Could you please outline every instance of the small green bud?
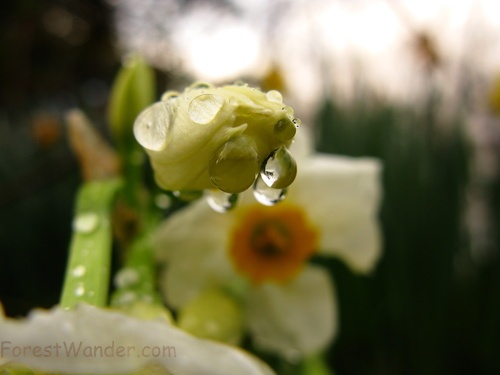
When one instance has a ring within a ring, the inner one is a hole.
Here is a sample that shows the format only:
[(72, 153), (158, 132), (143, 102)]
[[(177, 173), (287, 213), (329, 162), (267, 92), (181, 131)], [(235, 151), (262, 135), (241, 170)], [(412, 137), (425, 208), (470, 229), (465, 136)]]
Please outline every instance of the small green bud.
[(132, 56), (126, 61), (121, 69), (118, 73), (112, 88), (108, 110), (109, 123), (111, 127), (111, 132), (116, 142), (121, 145), (131, 142), (133, 132), (132, 129), (135, 119), (140, 112), (155, 100), (155, 87), (154, 72), (140, 56)]

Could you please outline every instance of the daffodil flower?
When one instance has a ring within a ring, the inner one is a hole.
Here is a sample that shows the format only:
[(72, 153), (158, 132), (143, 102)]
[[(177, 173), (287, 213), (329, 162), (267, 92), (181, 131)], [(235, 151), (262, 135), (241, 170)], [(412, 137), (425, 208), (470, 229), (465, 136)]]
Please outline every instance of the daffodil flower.
[(205, 83), (196, 83), (181, 93), (172, 91), (165, 93), (160, 101), (146, 108), (137, 118), (134, 127), (135, 137), (149, 155), (158, 185), (164, 189), (172, 191), (217, 189), (229, 194), (236, 194), (246, 190), (253, 184), (262, 171), (265, 176), (266, 162), (281, 162), (280, 174), (274, 172), (272, 180), (267, 182), (271, 188), (282, 189), (290, 185), (296, 176), (296, 163), (287, 150), (295, 134), (300, 121), (293, 117), (293, 109), (283, 104), (281, 94), (277, 91), (263, 92), (245, 85), (229, 85), (221, 87), (214, 87)]
[(270, 375), (274, 374), (263, 362), (236, 348), (212, 341), (196, 338), (171, 325), (165, 319), (147, 320), (138, 319), (115, 311), (103, 309), (80, 303), (74, 310), (55, 308), (49, 311), (35, 309), (26, 320), (18, 320), (0, 317), (0, 366), (5, 362), (27, 366), (37, 370), (51, 373), (94, 374), (140, 373), (141, 369), (154, 367), (156, 374), (213, 375)]
[(342, 259), (354, 271), (364, 274), (372, 271), (381, 253), (380, 234), (377, 216), (381, 192), (379, 182), (381, 166), (376, 159), (340, 157), (317, 154), (310, 154), (302, 158), (295, 183), (290, 186), (286, 200), (272, 207), (257, 204), (244, 193), (237, 208), (225, 214), (215, 213), (203, 199), (196, 202), (169, 217), (159, 229), (156, 240), (158, 258), (166, 264), (162, 282), (164, 296), (171, 306), (180, 309), (189, 304), (208, 288), (239, 284), (248, 285), (243, 298), (247, 327), (257, 345), (285, 356), (307, 355), (324, 349), (334, 337), (337, 327), (337, 313), (334, 287), (329, 275), (323, 268), (309, 264), (308, 260), (315, 254)]

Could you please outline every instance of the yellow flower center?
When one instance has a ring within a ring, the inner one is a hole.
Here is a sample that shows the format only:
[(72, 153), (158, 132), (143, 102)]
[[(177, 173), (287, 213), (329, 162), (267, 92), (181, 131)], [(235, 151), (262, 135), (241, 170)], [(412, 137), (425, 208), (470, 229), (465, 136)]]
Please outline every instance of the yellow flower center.
[(230, 256), (236, 269), (255, 284), (259, 284), (266, 281), (285, 282), (293, 278), (302, 268), (305, 262), (317, 249), (318, 232), (309, 222), (305, 213), (302, 208), (287, 203), (280, 206), (270, 207), (256, 205), (250, 207), (244, 211), (232, 232), (229, 249)]

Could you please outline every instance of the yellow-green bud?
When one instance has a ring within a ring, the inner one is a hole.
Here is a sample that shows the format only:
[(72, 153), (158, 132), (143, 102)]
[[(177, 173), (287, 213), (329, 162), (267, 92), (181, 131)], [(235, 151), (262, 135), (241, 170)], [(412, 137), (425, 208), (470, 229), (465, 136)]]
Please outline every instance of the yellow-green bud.
[(149, 303), (145, 301), (138, 300), (129, 304), (121, 306), (118, 309), (126, 314), (136, 318), (147, 320), (152, 320), (160, 318), (171, 324), (173, 323), (173, 319), (171, 314), (169, 310), (163, 306), (155, 303)]
[[(163, 189), (171, 191), (217, 189), (233, 194), (240, 193), (252, 185), (259, 173), (263, 164), (275, 150), (290, 146), (300, 121), (293, 117), (293, 109), (283, 104), (281, 94), (275, 90), (265, 93), (245, 85), (229, 85), (217, 88), (205, 83), (198, 83), (189, 87), (182, 93), (168, 91), (163, 95), (162, 100), (145, 109), (137, 118), (134, 127), (134, 133), (137, 140), (149, 154), (157, 182)], [(294, 175), (283, 179), (288, 184), (292, 182)]]
[(195, 299), (186, 305), (179, 311), (178, 326), (182, 329), (196, 336), (224, 342), (232, 344), (238, 344), (242, 337), (243, 331), (243, 313), (241, 307), (236, 300), (224, 291), (217, 289), (211, 289), (202, 293)]

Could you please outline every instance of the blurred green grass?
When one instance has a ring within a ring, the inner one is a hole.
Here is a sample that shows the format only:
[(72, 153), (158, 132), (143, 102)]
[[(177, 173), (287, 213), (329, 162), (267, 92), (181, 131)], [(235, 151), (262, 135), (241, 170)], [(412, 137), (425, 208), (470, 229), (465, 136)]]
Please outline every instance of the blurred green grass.
[[(445, 123), (438, 119), (437, 103), (431, 101), (423, 111), (357, 102), (351, 109), (342, 108), (327, 100), (318, 116), (317, 149), (322, 152), (358, 156), (373, 156), (381, 159), (384, 165), (383, 180), (384, 196), (380, 216), (383, 228), (384, 244), (384, 255), (374, 274), (367, 278), (354, 275), (340, 262), (332, 261), (327, 263), (337, 284), (340, 304), (340, 334), (331, 352), (331, 361), (338, 374), (500, 374), (498, 351), (500, 347), (500, 263), (497, 255), (487, 264), (476, 264), (470, 257), (469, 237), (464, 224), (465, 197), (471, 152), (464, 134), (464, 125), (459, 115)], [(498, 185), (496, 191), (496, 223), (499, 227)]]

